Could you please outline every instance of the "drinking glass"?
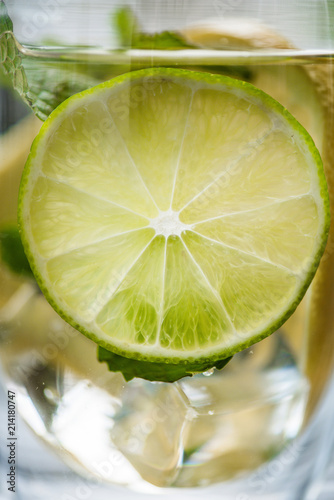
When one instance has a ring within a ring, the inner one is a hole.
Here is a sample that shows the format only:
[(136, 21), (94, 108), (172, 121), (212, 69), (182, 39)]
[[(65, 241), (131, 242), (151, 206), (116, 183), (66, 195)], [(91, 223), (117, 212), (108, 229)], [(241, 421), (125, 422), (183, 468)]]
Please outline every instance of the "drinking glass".
[[(279, 500), (316, 499), (330, 460), (334, 436), (333, 428), (332, 379), (334, 348), (334, 261), (332, 232), (315, 278), (304, 299), (290, 319), (273, 335), (236, 355), (223, 370), (213, 370), (171, 383), (151, 382), (138, 378), (126, 382), (121, 374), (108, 371), (106, 364), (97, 361), (96, 345), (64, 322), (45, 300), (34, 280), (15, 263), (20, 258), (10, 246), (11, 259), (8, 263), (8, 241), (15, 232), (18, 189), (22, 170), (31, 144), (41, 124), (56, 105), (74, 93), (127, 72), (148, 67), (175, 67), (226, 75), (252, 83), (282, 103), (312, 136), (322, 156), (332, 203), (334, 199), (334, 48), (334, 1), (250, 0), (141, 0), (104, 2), (99, 0), (7, 0), (5, 4), (14, 27), (2, 22), (0, 40), (2, 68), (0, 199), (0, 239), (2, 260), (0, 264), (0, 327), (1, 357), (6, 409), (9, 395), (14, 394), (20, 416), (37, 435), (54, 450), (69, 467), (57, 469), (56, 483), (65, 483), (74, 471), (86, 478), (90, 486), (86, 497), (103, 498), (107, 491), (117, 491), (120, 499), (126, 490), (135, 498), (145, 495), (196, 498), (202, 496), (235, 500), (272, 499)], [(84, 498), (73, 491), (60, 498)], [(11, 94), (11, 87), (15, 88), (20, 97)], [(7, 439), (7, 427), (0, 431)], [(1, 11), (4, 21), (5, 11), (1, 2)]]

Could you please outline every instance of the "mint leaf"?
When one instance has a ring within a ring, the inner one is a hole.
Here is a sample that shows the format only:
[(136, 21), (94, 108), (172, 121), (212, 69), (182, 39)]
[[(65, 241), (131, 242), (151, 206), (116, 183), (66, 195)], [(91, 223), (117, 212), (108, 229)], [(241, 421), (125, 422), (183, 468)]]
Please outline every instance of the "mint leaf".
[(6, 7), (4, 3), (4, 1), (0, 0), (0, 33), (7, 31), (13, 31), (13, 24), (8, 14), (7, 8)]
[(134, 378), (142, 378), (151, 381), (174, 382), (186, 376), (191, 376), (196, 373), (201, 373), (215, 367), (221, 369), (232, 359), (231, 357), (215, 362), (196, 362), (185, 365), (180, 365), (141, 361), (120, 356), (103, 348), (98, 345), (98, 360), (101, 362), (106, 362), (110, 371), (115, 372), (122, 372), (125, 380), (128, 381)]
[(14, 87), (22, 96), (27, 85), (26, 78), (19, 51), (12, 31), (13, 29), (13, 23), (9, 17), (7, 9), (3, 1), (0, 0), (0, 59), (2, 66), (3, 72), (11, 78)]
[(131, 8), (127, 7), (122, 7), (117, 9), (116, 9), (112, 16), (112, 25), (115, 29), (118, 37), (118, 42), (121, 47), (131, 47), (133, 43), (133, 38), (135, 38), (139, 31), (139, 25), (137, 20)]
[(182, 36), (173, 32), (165, 31), (160, 33), (152, 34), (140, 33), (137, 38), (135, 42), (134, 48), (156, 50), (166, 50), (179, 49), (190, 48), (194, 46), (186, 43)]
[(75, 64), (58, 64), (39, 61), (37, 65), (35, 60), (31, 58), (23, 58), (22, 62), (25, 72), (27, 80), (27, 86), (25, 96), (28, 103), (36, 115), (43, 121), (44, 121), (55, 108), (70, 96), (87, 89), (100, 83), (100, 80), (77, 70)]
[(27, 276), (33, 278), (33, 274), (23, 248), (18, 228), (15, 224), (0, 229), (0, 242), (1, 258), (4, 264), (14, 273)]
[(10, 78), (13, 87), (41, 120), (45, 120), (56, 107), (67, 98), (72, 95), (100, 83), (104, 79), (95, 78), (90, 65), (82, 65), (75, 63), (48, 62), (31, 56), (27, 56), (22, 53), (13, 33), (13, 25), (4, 2), (0, 0), (0, 59), (3, 72)]
[(143, 32), (138, 20), (130, 7), (119, 7), (114, 13), (112, 19), (112, 23), (118, 37), (119, 46), (126, 48), (165, 50), (178, 49), (194, 47), (194, 46), (187, 43), (180, 33), (165, 31), (151, 34)]

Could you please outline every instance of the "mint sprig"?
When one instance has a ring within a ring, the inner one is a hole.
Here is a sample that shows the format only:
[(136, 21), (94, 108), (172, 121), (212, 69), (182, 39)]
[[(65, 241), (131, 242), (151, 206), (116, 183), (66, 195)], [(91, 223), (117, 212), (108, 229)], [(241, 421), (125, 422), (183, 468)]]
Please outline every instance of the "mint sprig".
[(184, 377), (204, 372), (214, 367), (220, 370), (232, 359), (231, 357), (215, 362), (195, 362), (187, 364), (170, 364), (144, 361), (126, 358), (111, 352), (99, 346), (98, 349), (98, 360), (101, 362), (106, 362), (110, 371), (115, 372), (121, 372), (126, 382), (135, 378), (142, 378), (151, 381), (174, 382)]

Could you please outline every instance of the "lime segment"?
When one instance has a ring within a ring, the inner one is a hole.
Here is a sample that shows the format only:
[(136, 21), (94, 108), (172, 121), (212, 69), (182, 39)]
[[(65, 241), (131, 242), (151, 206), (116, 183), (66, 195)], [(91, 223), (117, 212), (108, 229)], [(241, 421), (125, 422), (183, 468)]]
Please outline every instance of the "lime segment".
[(243, 212), (270, 205), (274, 202), (287, 200), (307, 194), (311, 187), (311, 171), (304, 154), (295, 143), (295, 139), (286, 135), (283, 131), (274, 129), (258, 141), (247, 145), (239, 156), (235, 158), (225, 171), (220, 172), (209, 181), (204, 188), (196, 193), (181, 210), (180, 218), (185, 222), (191, 223), (228, 213)]
[(241, 158), (249, 154), (251, 150), (257, 148), (262, 137), (266, 136), (272, 126), (272, 122), (265, 110), (234, 93), (226, 92), (222, 90), (200, 89), (193, 96), (187, 127), (185, 133), (173, 202), (173, 210), (180, 210), (201, 192), (205, 190), (220, 177), (228, 176), (228, 173)]
[(115, 292), (135, 261), (145, 249), (154, 236), (154, 231), (150, 228), (139, 231), (113, 237), (60, 255), (46, 261), (44, 270), (54, 288), (55, 293), (61, 300), (65, 307), (69, 307), (76, 311), (82, 321), (91, 321), (101, 309), (105, 301)]
[(144, 79), (130, 87), (126, 86), (116, 95), (112, 95), (108, 102), (110, 113), (117, 128), (124, 139), (130, 154), (139, 172), (154, 200), (161, 211), (169, 210), (175, 176), (175, 171), (178, 165), (178, 161), (187, 121), (187, 116), (192, 102), (192, 89), (170, 79), (162, 83), (158, 83), (153, 79)]
[(145, 216), (152, 217), (158, 215), (158, 210), (128, 150), (127, 146), (115, 125), (111, 116), (103, 102), (98, 98), (92, 100), (81, 107), (80, 103), (72, 109), (64, 110), (63, 119), (59, 119), (45, 152), (39, 159), (41, 163), (41, 174), (56, 181), (62, 182), (78, 190), (104, 200), (118, 204)]
[[(31, 205), (32, 219), (31, 225), (34, 238), (40, 241), (39, 250), (44, 258), (50, 258), (88, 244), (97, 242), (116, 235), (149, 226), (149, 220), (133, 212), (94, 196), (79, 191), (69, 185), (40, 176), (37, 180), (34, 188)], [(64, 207), (66, 215), (60, 213), (59, 207)], [(57, 224), (51, 225), (51, 220), (57, 220)], [(49, 220), (45, 218), (45, 213), (49, 214)]]
[(272, 321), (280, 316), (282, 309), (287, 301), (293, 299), (299, 279), (288, 270), (257, 257), (252, 256), (240, 250), (233, 249), (221, 244), (215, 240), (198, 235), (188, 231), (182, 237), (194, 259), (207, 277), (214, 289), (218, 291), (219, 295), (226, 306), (229, 316), (237, 332), (230, 340), (232, 345), (245, 335), (247, 337), (249, 329), (255, 329), (259, 326)]
[(121, 341), (127, 340), (130, 345), (146, 344), (153, 345), (158, 341), (158, 334), (161, 316), (161, 305), (163, 298), (163, 279), (165, 260), (165, 239), (161, 236), (157, 236), (150, 243), (123, 280), (111, 298), (101, 310), (96, 319), (96, 323), (106, 335), (113, 336)]
[(75, 327), (106, 349), (125, 356), (153, 362), (188, 363), (197, 360), (215, 360), (227, 357), (272, 333), (294, 310), (304, 294), (316, 270), (326, 242), (329, 222), (328, 195), (320, 157), (311, 138), (298, 122), (274, 100), (251, 85), (229, 78), (181, 70), (150, 69), (127, 74), (72, 97), (57, 108), (43, 126), (33, 145), (23, 176), (20, 190), (19, 219), (25, 249), (39, 285), (57, 312)]
[(279, 265), (296, 272), (301, 271), (305, 265), (313, 246), (317, 231), (317, 224), (318, 220), (317, 207), (312, 196), (304, 194), (304, 196), (273, 203), (267, 206), (243, 212), (219, 216), (193, 225), (193, 230), (210, 239), (237, 250), (238, 249), (272, 263)]

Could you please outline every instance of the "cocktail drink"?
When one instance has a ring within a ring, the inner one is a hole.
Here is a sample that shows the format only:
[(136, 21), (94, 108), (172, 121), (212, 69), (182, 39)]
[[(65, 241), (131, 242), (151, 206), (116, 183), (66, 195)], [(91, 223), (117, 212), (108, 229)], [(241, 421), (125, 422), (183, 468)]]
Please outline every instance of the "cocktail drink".
[[(17, 394), (20, 412), (32, 429), (61, 454), (67, 463), (84, 474), (135, 489), (177, 487), (199, 487), (229, 481), (219, 486), (228, 498), (264, 498), (274, 492), (277, 499), (300, 498), (310, 478), (312, 462), (304, 456), (309, 448), (320, 454), (324, 428), (331, 415), (318, 415), (333, 369), (333, 246), (329, 223), (329, 207), (333, 190), (334, 74), (330, 35), (322, 21), (330, 22), (333, 11), (315, 10), (319, 18), (305, 26), (288, 6), (285, 19), (292, 21), (291, 42), (281, 25), (277, 31), (254, 19), (256, 11), (261, 21), (278, 7), (273, 1), (268, 12), (235, 2), (195, 2), (190, 15), (184, 2), (148, 2), (135, 6), (94, 4), (92, 23), (111, 18), (109, 46), (101, 34), (84, 45), (69, 39), (70, 25), (54, 34), (48, 23), (64, 20), (74, 6), (84, 24), (90, 11), (78, 2), (56, 2), (48, 9), (35, 2), (29, 9), (17, 0), (1, 6), (1, 57), (6, 78), (45, 125), (31, 115), (2, 137), (0, 180), (1, 289), (0, 294), (1, 357), (5, 380)], [(313, 31), (316, 24), (318, 49), (301, 36)], [(258, 469), (266, 464), (270, 473), (260, 479)], [(34, 142), (19, 188), (24, 164), (34, 137)], [(46, 26), (39, 34), (37, 18)], [(269, 466), (280, 465), (279, 473)]]

